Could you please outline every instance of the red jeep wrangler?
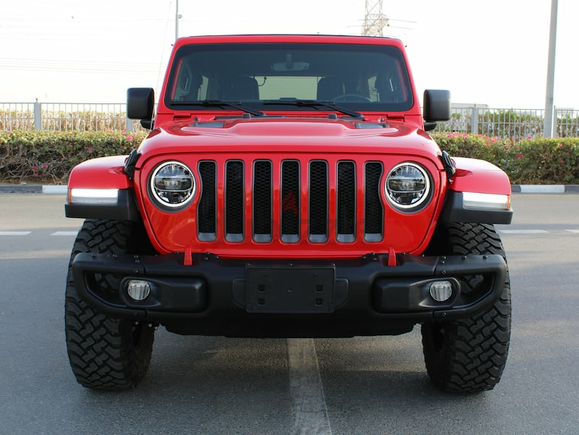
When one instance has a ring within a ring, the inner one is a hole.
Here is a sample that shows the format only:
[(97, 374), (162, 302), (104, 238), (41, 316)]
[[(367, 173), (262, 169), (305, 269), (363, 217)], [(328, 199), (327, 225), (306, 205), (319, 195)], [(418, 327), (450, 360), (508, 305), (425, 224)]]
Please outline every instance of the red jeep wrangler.
[(493, 225), (511, 223), (510, 180), (498, 167), (484, 161), (449, 157), (426, 132), (451, 115), (449, 91), (425, 90), (422, 113), (402, 42), (388, 38), (305, 35), (240, 35), (180, 38), (175, 44), (156, 110), (153, 89), (129, 88), (127, 114), (152, 130), (142, 144), (129, 155), (93, 159), (76, 166), (70, 175), (66, 217), (86, 218), (72, 250), (66, 289), (66, 339), (71, 367), (79, 383), (89, 388), (114, 389), (134, 387), (145, 375), (151, 358), (154, 332), (159, 324), (174, 333), (239, 337), (343, 337), (408, 333), (421, 323), (426, 368), (433, 382), (446, 391), (473, 392), (491, 389), (499, 382), (506, 362), (510, 335), (510, 288), (505, 252)]

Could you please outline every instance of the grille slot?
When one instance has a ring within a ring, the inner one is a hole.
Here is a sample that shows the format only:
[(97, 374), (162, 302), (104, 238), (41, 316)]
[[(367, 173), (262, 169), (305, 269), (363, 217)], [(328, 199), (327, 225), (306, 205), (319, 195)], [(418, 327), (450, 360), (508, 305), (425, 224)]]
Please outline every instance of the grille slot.
[(337, 240), (341, 242), (353, 242), (355, 239), (356, 213), (356, 179), (355, 166), (354, 162), (338, 162), (337, 187)]
[(216, 163), (212, 161), (203, 161), (199, 163), (199, 172), (201, 180), (202, 192), (197, 210), (198, 222), (198, 232), (199, 240), (204, 241), (214, 241), (216, 238), (216, 227), (217, 223), (216, 208)]
[(225, 197), (225, 234), (226, 240), (233, 242), (241, 242), (244, 238), (244, 217), (245, 213), (244, 200), (244, 166), (242, 161), (228, 161), (226, 164)]
[(364, 224), (365, 240), (371, 242), (377, 242), (382, 240), (383, 234), (383, 227), (384, 215), (382, 202), (380, 198), (380, 181), (383, 169), (381, 162), (367, 162), (365, 166), (365, 207)]
[(312, 243), (323, 243), (327, 241), (328, 237), (328, 182), (327, 163), (324, 161), (310, 161), (309, 186), (309, 238)]
[(262, 160), (254, 161), (253, 204), (253, 210), (254, 240), (257, 242), (270, 242), (272, 239), (272, 165), (270, 161)]
[(282, 162), (281, 181), (281, 238), (283, 242), (290, 243), (297, 243), (300, 239), (300, 166), (298, 161), (290, 160)]

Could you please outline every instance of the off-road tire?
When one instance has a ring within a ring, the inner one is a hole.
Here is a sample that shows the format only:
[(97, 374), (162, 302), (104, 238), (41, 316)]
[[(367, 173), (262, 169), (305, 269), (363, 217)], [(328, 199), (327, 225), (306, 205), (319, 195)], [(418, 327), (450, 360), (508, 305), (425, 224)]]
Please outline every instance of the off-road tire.
[[(422, 324), (422, 337), (424, 354), (427, 371), (433, 383), (445, 391), (465, 393), (474, 393), (493, 389), (500, 380), (506, 364), (510, 339), (511, 315), (510, 281), (507, 274), (501, 297), (487, 310), (467, 319), (444, 322), (431, 322)], [(437, 248), (446, 251), (438, 254), (470, 255), (498, 254), (505, 257), (504, 250), (499, 236), (492, 225), (482, 224), (466, 224), (449, 224), (437, 233), (438, 243)]]
[[(74, 256), (78, 253), (101, 253), (118, 255), (138, 252), (146, 239), (138, 225), (122, 221), (86, 220), (79, 232), (73, 247), (67, 277), (65, 307), (65, 324), (67, 351), (72, 370), (78, 383), (88, 388), (106, 390), (120, 390), (132, 388), (140, 382), (147, 372), (151, 360), (154, 332), (152, 325), (125, 320), (114, 319), (98, 312), (82, 300), (74, 285), (71, 267)], [(120, 279), (109, 275), (97, 276), (97, 282), (102, 288), (112, 291), (117, 291)]]

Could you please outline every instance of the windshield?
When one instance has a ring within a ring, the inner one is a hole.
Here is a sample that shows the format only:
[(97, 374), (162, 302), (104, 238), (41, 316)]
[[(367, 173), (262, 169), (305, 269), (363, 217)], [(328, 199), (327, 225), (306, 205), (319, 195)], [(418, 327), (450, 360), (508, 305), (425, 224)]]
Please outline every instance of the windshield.
[(314, 101), (329, 102), (346, 109), (373, 111), (405, 111), (413, 106), (412, 94), (403, 55), (396, 47), (376, 45), (269, 43), (239, 44), (194, 44), (182, 47), (177, 53), (170, 75), (165, 102), (170, 107), (177, 110), (207, 110), (209, 101), (213, 109), (231, 109), (231, 105), (220, 105), (215, 102), (236, 102), (256, 110), (332, 110), (330, 105), (311, 105)]

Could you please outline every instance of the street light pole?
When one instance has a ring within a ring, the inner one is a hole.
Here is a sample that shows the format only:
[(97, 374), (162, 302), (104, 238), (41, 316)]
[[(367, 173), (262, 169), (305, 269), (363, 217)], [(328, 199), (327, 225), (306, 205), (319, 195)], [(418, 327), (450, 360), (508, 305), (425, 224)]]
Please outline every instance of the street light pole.
[(179, 20), (181, 17), (179, 13), (179, 0), (176, 0), (176, 4), (175, 23), (175, 39), (176, 41), (179, 37)]
[(556, 46), (557, 26), (558, 0), (551, 0), (551, 13), (550, 26), (549, 47), (548, 62), (547, 81), (545, 107), (544, 130), (543, 136), (546, 138), (555, 136), (553, 131), (555, 123), (554, 114), (554, 92), (555, 70), (555, 58)]

